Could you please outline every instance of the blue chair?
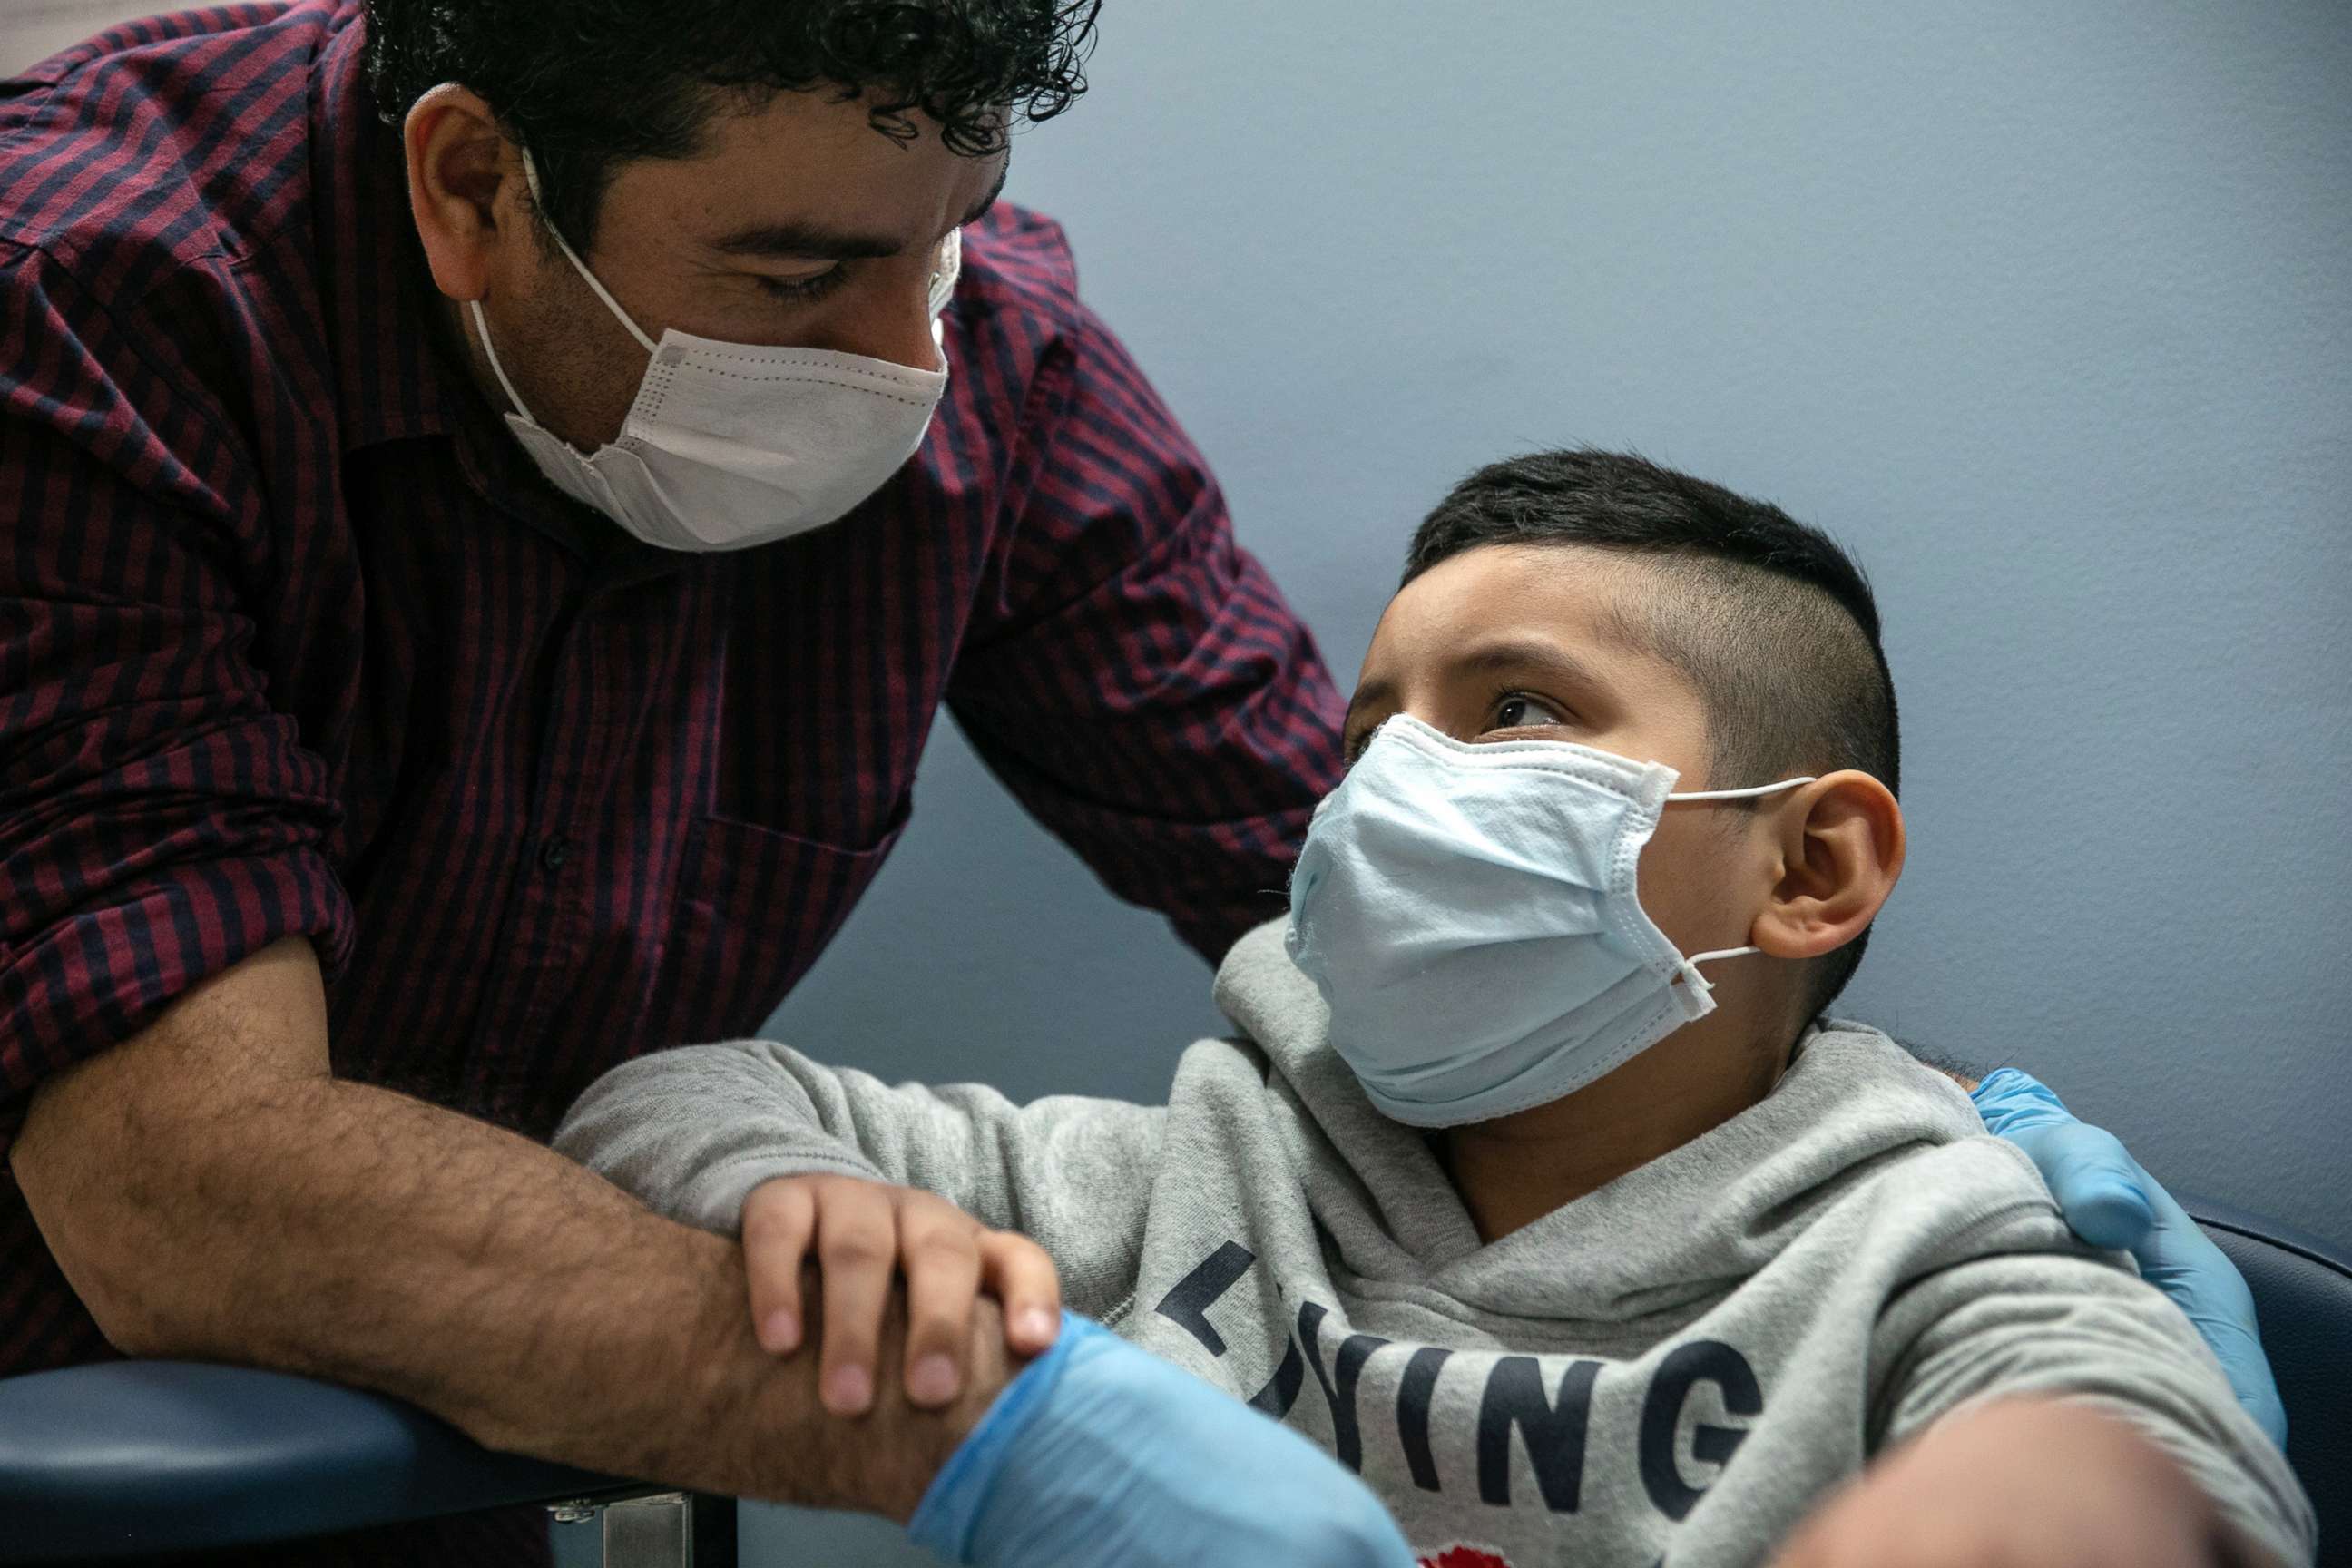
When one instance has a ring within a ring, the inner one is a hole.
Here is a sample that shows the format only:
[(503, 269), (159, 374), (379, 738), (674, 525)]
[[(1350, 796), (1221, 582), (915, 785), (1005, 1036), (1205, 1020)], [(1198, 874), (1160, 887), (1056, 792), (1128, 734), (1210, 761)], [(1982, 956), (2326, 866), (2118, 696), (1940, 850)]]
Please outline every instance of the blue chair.
[(400, 1401), (291, 1374), (193, 1363), (125, 1360), (0, 1379), (0, 1565), (255, 1545), (515, 1505), (546, 1505), (560, 1521), (599, 1521), (606, 1568), (733, 1568), (736, 1560), (733, 1500), (697, 1497), (483, 1448), (447, 1425)]
[[(190, 1363), (127, 1362), (0, 1379), (0, 1565), (278, 1541), (512, 1504), (549, 1503), (562, 1518), (602, 1513), (609, 1568), (731, 1568), (736, 1557), (732, 1502), (689, 1497), (480, 1448), (444, 1424), (396, 1401), (284, 1374)], [(2352, 1260), (2327, 1245), (2223, 1205), (2190, 1199), (2185, 1205), (2248, 1278), (2291, 1422), (2289, 1457), (2318, 1508), (2321, 1568), (2352, 1568)]]
[(2263, 1345), (2277, 1377), (2289, 1422), (2288, 1458), (2314, 1502), (2319, 1523), (2319, 1568), (2352, 1568), (2352, 1256), (2320, 1240), (2221, 1203), (2189, 1197), (2182, 1205), (2246, 1277), (2256, 1302)]

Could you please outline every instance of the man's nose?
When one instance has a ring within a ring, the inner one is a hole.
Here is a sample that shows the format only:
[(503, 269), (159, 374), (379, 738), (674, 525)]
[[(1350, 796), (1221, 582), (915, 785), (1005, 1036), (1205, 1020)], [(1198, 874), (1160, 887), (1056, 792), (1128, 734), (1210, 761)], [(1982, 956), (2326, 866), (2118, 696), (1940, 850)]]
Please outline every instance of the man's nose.
[(940, 354), (933, 335), (933, 318), (929, 304), (929, 272), (919, 272), (911, 281), (895, 276), (883, 287), (882, 280), (851, 309), (837, 313), (809, 346), (877, 359), (926, 371), (938, 369)]

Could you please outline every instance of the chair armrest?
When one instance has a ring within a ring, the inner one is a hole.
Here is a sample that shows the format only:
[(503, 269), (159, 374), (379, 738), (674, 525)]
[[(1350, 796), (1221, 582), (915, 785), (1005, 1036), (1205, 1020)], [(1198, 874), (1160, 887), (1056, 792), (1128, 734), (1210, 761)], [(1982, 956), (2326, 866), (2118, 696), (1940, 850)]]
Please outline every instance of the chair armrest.
[(608, 1493), (630, 1483), (528, 1458), (488, 1451), (438, 1419), (394, 1399), (291, 1374), (195, 1363), (124, 1360), (0, 1379), (0, 1564), (214, 1547), (288, 1539), (451, 1513)]

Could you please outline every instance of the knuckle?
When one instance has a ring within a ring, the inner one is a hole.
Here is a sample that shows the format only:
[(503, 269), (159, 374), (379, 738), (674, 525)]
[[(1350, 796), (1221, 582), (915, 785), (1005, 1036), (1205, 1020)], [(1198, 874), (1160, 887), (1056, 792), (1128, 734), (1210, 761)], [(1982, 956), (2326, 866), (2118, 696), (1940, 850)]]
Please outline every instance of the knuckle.
[(1050, 1256), (1042, 1247), (1019, 1233), (1002, 1231), (983, 1231), (976, 1239), (977, 1249), (993, 1267), (1009, 1271), (1034, 1271), (1040, 1268), (1050, 1270), (1053, 1267)]
[(810, 1201), (813, 1190), (806, 1177), (787, 1176), (772, 1178), (755, 1186), (746, 1199), (746, 1209), (783, 1210), (805, 1207)]
[(970, 1236), (980, 1228), (975, 1221), (961, 1208), (942, 1198), (928, 1193), (912, 1192), (900, 1204), (902, 1224), (910, 1228)]
[(741, 1217), (741, 1234), (746, 1243), (791, 1241), (802, 1237), (807, 1228), (805, 1214), (795, 1205), (779, 1202), (756, 1203), (756, 1194), (754, 1203), (748, 1204)]
[(885, 1264), (892, 1260), (893, 1251), (887, 1237), (872, 1229), (864, 1227), (848, 1227), (828, 1233), (820, 1239), (818, 1251), (821, 1259), (827, 1268), (854, 1268)]
[(967, 1264), (976, 1259), (977, 1250), (969, 1237), (953, 1231), (932, 1229), (919, 1232), (907, 1237), (902, 1249), (910, 1261), (919, 1261), (928, 1265)]

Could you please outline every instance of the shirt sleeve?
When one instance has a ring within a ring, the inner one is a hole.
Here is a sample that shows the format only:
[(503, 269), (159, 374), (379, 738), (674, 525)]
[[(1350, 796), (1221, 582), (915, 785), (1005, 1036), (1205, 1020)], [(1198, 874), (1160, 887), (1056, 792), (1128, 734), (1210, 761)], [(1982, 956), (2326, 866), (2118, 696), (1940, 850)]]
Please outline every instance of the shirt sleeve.
[(741, 1204), (754, 1187), (778, 1176), (831, 1173), (932, 1191), (992, 1228), (1020, 1231), (1038, 1242), (1056, 1262), (1070, 1309), (1098, 1317), (1122, 1302), (1137, 1280), (1144, 1218), (1163, 1132), (1165, 1109), (1069, 1095), (1018, 1106), (985, 1085), (887, 1085), (864, 1072), (829, 1068), (774, 1041), (753, 1040), (661, 1050), (625, 1064), (597, 1079), (572, 1107), (552, 1140), (555, 1150), (596, 1171), (671, 1219), (727, 1235), (739, 1234)]
[(273, 709), (250, 654), (258, 632), (237, 593), (239, 514), (262, 503), (219, 410), (150, 369), (140, 343), (37, 253), (0, 244), (0, 1153), (14, 1138), (34, 1089), (49, 1076), (136, 1033), (167, 1004), (204, 978), (287, 935), (313, 937), (331, 973), (349, 944), (350, 906), (321, 848), (338, 816), (323, 761), (300, 744), (293, 719)]
[(996, 589), (961, 656), (949, 693), (951, 709), (980, 756), (1035, 816), (1081, 855), (1117, 897), (1165, 912), (1181, 937), (1213, 963), (1238, 935), (1284, 910), (1287, 878), (1314, 806), (1340, 774), (1339, 698), (1312, 640), (1257, 561), (1235, 543), (1224, 501), (1202, 459), (1115, 336), (1075, 302), (1074, 323), (1039, 373), (1013, 464), (1009, 530)]
[(1899, 1358), (1872, 1418), (1873, 1452), (1892, 1447), (1957, 1409), (2004, 1395), (2037, 1394), (2085, 1402), (2131, 1425), (2165, 1450), (2236, 1528), (2278, 1564), (2297, 1568), (2313, 1562), (2317, 1529), (2311, 1505), (2284, 1458), (2240, 1406), (2218, 1362), (2187, 1319), (2157, 1290), (2117, 1264), (2042, 1254), (1985, 1258), (1930, 1275), (1889, 1305), (1877, 1347)]

